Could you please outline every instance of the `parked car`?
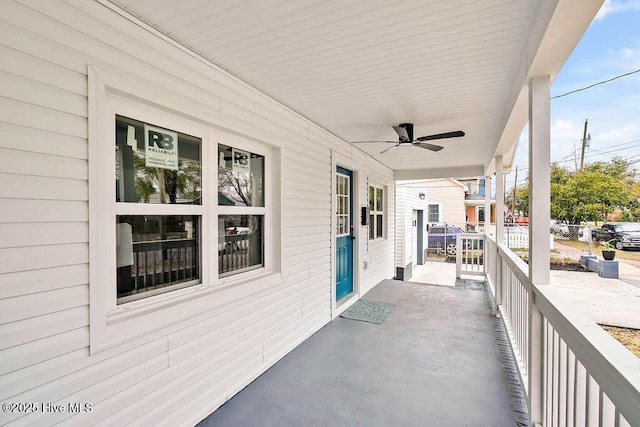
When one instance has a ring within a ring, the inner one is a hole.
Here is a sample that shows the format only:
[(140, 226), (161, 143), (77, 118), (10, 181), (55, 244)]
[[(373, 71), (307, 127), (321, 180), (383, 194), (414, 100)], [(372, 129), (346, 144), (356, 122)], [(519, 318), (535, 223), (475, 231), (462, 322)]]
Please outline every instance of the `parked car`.
[(456, 226), (448, 225), (431, 225), (428, 231), (428, 249), (440, 249), (446, 251), (447, 254), (454, 255), (456, 254), (456, 248), (457, 234), (465, 232)]
[(601, 228), (594, 228), (591, 233), (593, 240), (606, 241), (615, 245), (616, 249), (622, 250), (629, 249), (640, 249), (640, 223), (604, 223)]
[(571, 238), (574, 240), (582, 236), (584, 229), (582, 225), (570, 224), (564, 222), (560, 222), (553, 220), (552, 221), (550, 229), (551, 233), (567, 238)]

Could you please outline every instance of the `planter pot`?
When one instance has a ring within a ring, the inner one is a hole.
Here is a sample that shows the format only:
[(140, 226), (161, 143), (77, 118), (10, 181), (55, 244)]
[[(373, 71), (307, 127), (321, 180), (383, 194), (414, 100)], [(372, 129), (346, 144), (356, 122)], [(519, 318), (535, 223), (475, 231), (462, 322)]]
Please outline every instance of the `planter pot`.
[(615, 256), (615, 250), (602, 250), (602, 255), (605, 260), (614, 260)]

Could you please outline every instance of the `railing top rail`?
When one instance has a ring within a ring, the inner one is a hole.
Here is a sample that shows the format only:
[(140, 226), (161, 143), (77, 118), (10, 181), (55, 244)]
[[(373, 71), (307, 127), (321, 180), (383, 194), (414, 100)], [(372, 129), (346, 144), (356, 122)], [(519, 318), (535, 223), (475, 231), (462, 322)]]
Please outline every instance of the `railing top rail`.
[(509, 248), (506, 244), (497, 244), (494, 236), (488, 235), (486, 239), (497, 245), (500, 257), (506, 262), (511, 272), (515, 275), (518, 280), (528, 292), (531, 288), (531, 284), (528, 275), (528, 265), (512, 251)]
[(466, 232), (462, 233), (460, 233), (456, 234), (460, 237), (465, 238), (486, 238), (486, 234), (483, 232)]
[(533, 285), (535, 303), (542, 314), (551, 324), (589, 373), (596, 381), (611, 400), (620, 412), (631, 425), (640, 425), (640, 359), (624, 348), (610, 335), (582, 312), (564, 298), (554, 289), (548, 285)]

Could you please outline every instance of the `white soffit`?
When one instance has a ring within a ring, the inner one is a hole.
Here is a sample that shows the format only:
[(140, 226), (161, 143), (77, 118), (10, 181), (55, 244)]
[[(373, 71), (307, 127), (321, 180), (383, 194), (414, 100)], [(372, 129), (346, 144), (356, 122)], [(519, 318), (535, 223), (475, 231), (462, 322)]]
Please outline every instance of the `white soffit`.
[[(392, 126), (405, 122), (415, 123), (414, 137), (463, 129), (466, 137), (431, 141), (446, 148), (435, 152), (409, 146), (399, 147), (384, 154), (378, 153), (390, 145), (384, 143), (356, 144), (357, 148), (373, 156), (402, 176), (434, 175), (470, 168), (474, 173), (487, 167), (502, 135), (504, 123), (523, 84), (522, 65), (531, 61), (522, 54), (531, 51), (529, 36), (533, 27), (545, 28), (548, 23), (536, 18), (540, 0), (405, 0), (397, 1), (347, 0), (224, 0), (111, 0), (118, 5), (199, 54), (348, 142), (367, 140), (398, 140)], [(572, 30), (577, 34), (564, 34), (554, 42), (573, 47), (588, 25), (590, 20)], [(555, 61), (556, 73), (569, 53)], [(564, 3), (581, 4), (578, 0), (565, 0)]]

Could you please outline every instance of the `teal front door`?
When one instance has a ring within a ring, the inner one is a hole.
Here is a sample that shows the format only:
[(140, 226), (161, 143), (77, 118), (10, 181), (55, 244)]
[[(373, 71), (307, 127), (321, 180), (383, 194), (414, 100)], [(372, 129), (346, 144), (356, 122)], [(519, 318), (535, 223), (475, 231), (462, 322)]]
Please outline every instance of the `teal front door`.
[(336, 174), (336, 250), (336, 302), (353, 291), (353, 239), (354, 241), (353, 228), (352, 189), (352, 172), (341, 167), (337, 167)]

